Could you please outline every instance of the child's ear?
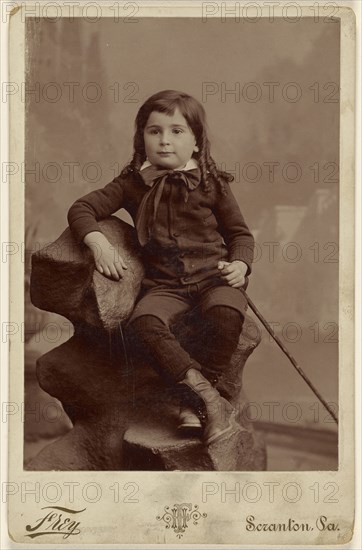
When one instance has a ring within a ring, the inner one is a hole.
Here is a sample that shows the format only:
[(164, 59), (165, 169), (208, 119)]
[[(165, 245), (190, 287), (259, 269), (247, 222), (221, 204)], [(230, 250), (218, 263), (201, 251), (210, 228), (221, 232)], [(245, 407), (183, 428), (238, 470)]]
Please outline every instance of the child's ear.
[(199, 152), (199, 149), (197, 145), (195, 145), (193, 151), (195, 152)]

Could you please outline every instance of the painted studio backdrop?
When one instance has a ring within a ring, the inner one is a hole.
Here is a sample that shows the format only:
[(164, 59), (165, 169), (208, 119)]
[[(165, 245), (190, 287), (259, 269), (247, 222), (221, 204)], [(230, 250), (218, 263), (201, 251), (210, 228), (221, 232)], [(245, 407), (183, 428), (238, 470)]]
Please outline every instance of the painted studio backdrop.
[[(75, 199), (110, 182), (131, 158), (135, 116), (144, 99), (162, 89), (184, 90), (202, 102), (207, 114), (212, 155), (219, 167), (234, 173), (232, 188), (247, 222), (256, 239), (256, 256), (248, 293), (327, 401), (338, 403), (338, 354), (339, 64), (339, 23), (308, 18), (293, 23), (282, 19), (250, 21), (152, 18), (130, 23), (105, 18), (96, 22), (66, 18), (54, 22), (44, 19), (28, 22), (27, 47), (25, 189), (26, 205), (26, 370), (25, 385), (26, 407), (40, 406), (40, 421), (28, 414), (25, 423), (25, 462), (44, 446), (69, 429), (69, 420), (55, 407), (45, 407), (55, 400), (40, 390), (35, 377), (35, 358), (70, 338), (71, 325), (65, 318), (36, 309), (29, 300), (30, 253), (57, 239), (67, 226), (66, 213)], [(337, 444), (335, 424), (263, 329), (263, 340), (246, 364), (243, 382), (250, 403), (249, 416), (267, 436), (269, 470), (335, 469), (337, 465)], [(316, 449), (312, 433), (325, 444)], [(117, 214), (128, 222), (127, 214), (121, 211)]]

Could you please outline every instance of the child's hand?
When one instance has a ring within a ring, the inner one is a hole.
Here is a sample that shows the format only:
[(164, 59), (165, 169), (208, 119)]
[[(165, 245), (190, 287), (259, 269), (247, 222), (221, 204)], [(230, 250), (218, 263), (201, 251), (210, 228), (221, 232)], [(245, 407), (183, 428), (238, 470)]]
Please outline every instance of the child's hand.
[(238, 288), (242, 287), (245, 283), (245, 277), (248, 267), (244, 262), (237, 260), (232, 262), (228, 262), (222, 261), (218, 262), (218, 269), (220, 270), (221, 276), (231, 287)]
[(123, 269), (128, 269), (122, 258), (113, 247), (109, 249), (104, 249), (98, 250), (94, 255), (96, 269), (102, 274), (115, 280), (119, 281), (123, 276)]
[(123, 277), (123, 269), (127, 269), (127, 266), (122, 258), (117, 251), (103, 234), (99, 232), (91, 232), (84, 237), (84, 243), (89, 247), (93, 254), (95, 262), (96, 269), (102, 274), (113, 279), (118, 280)]

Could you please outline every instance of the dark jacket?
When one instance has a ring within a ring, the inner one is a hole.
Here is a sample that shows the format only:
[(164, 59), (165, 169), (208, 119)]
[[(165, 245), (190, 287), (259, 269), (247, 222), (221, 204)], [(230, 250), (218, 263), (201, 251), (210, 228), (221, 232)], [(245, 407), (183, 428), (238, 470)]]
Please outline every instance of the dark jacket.
[[(221, 260), (230, 261), (241, 260), (248, 265), (247, 276), (251, 271), (254, 246), (254, 240), (243, 218), (236, 200), (228, 184), (225, 196), (215, 189), (208, 193), (203, 192), (201, 185), (189, 193), (187, 203), (180, 183), (167, 181), (162, 196), (157, 212), (157, 217), (151, 240), (143, 249), (147, 277), (158, 281), (175, 279), (182, 284), (189, 284), (198, 282), (213, 274), (218, 274), (217, 263)], [(123, 177), (119, 176), (103, 188), (89, 193), (75, 202), (68, 212), (68, 222), (73, 234), (78, 241), (82, 241), (86, 234), (92, 231), (100, 231), (97, 221), (109, 216), (124, 207), (135, 221), (138, 208), (145, 194), (149, 189), (138, 172), (131, 176)]]

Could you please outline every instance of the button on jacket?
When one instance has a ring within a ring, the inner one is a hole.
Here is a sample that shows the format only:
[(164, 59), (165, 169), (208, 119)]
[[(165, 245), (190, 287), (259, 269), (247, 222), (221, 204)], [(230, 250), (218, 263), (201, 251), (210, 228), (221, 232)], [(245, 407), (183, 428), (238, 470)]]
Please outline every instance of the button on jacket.
[[(183, 285), (196, 283), (219, 273), (217, 266), (219, 260), (229, 261), (240, 260), (248, 265), (247, 275), (250, 274), (254, 247), (254, 239), (247, 226), (241, 213), (237, 202), (228, 184), (226, 184), (226, 196), (215, 189), (205, 194), (200, 184), (190, 192), (185, 202), (182, 182), (172, 179), (172, 175), (167, 178), (157, 212), (157, 217), (150, 240), (143, 248), (146, 273), (146, 277), (159, 282), (172, 279)], [(142, 199), (149, 189), (144, 182), (140, 173), (136, 172), (128, 176), (118, 176), (102, 189), (96, 190), (77, 200), (71, 207), (68, 213), (68, 220), (72, 233), (78, 241), (82, 241), (86, 234), (93, 231), (101, 231), (97, 221), (108, 217), (122, 208), (129, 212), (134, 222)]]

